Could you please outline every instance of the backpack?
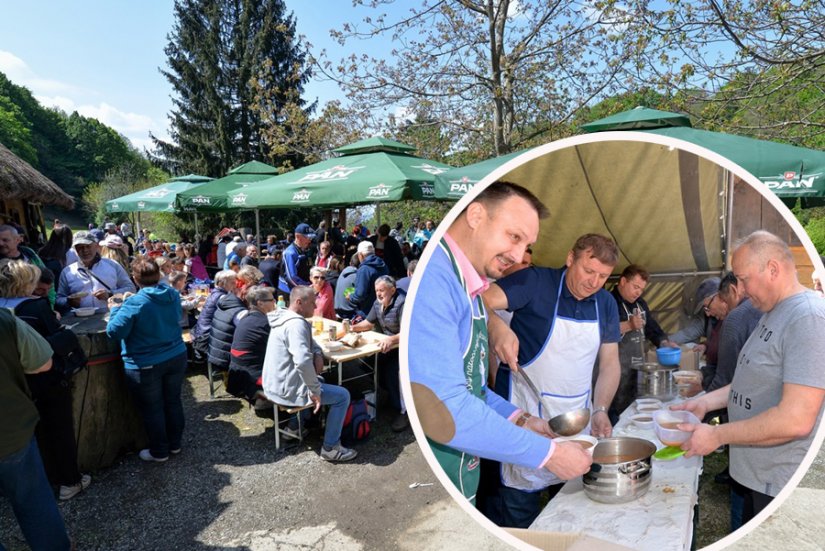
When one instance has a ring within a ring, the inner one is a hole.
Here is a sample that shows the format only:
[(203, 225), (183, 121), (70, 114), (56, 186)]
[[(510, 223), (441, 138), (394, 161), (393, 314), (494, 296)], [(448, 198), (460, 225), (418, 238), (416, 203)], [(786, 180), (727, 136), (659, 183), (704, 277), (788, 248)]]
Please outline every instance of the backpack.
[(371, 428), (371, 419), (367, 402), (364, 398), (351, 401), (346, 413), (341, 435), (341, 443), (345, 446), (349, 447), (355, 443), (366, 440), (370, 436)]

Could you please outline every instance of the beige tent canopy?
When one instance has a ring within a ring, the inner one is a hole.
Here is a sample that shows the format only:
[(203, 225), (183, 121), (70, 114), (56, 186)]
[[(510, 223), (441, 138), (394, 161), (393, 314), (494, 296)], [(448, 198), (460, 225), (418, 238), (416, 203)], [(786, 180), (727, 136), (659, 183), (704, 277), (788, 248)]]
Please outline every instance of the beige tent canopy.
[[(645, 295), (667, 331), (674, 331), (688, 312), (694, 310), (693, 293), (701, 280), (724, 271), (732, 240), (754, 230), (753, 212), (737, 214), (733, 198), (743, 196), (765, 195), (758, 203), (768, 211), (774, 209), (787, 210), (776, 197), (734, 182), (749, 182), (764, 188), (755, 178), (733, 163), (699, 146), (671, 138), (635, 132), (608, 132), (560, 140), (525, 152), (495, 170), (475, 186), (474, 192), (499, 179), (522, 185), (536, 194), (550, 208), (551, 216), (542, 222), (533, 257), (535, 264), (546, 266), (561, 266), (577, 237), (590, 232), (611, 236), (616, 242), (621, 254), (614, 276), (631, 262), (645, 266), (654, 276)], [(771, 216), (782, 228), (765, 228), (788, 237), (787, 222), (775, 211)], [(800, 226), (793, 220), (809, 253), (815, 249)], [(455, 211), (460, 211), (471, 197), (464, 197)]]

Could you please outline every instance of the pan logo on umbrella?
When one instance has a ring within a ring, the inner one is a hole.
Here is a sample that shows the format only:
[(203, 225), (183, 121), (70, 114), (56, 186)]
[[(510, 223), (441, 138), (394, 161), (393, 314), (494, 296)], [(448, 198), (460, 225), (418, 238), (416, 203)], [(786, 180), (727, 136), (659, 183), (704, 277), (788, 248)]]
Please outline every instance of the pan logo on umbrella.
[(465, 176), (457, 180), (449, 180), (450, 188), (448, 194), (452, 196), (462, 196), (472, 189), (474, 184), (478, 182)]
[(435, 189), (433, 184), (429, 182), (421, 182), (420, 187), (423, 197), (431, 198), (435, 197)]
[(235, 205), (242, 205), (246, 204), (247, 195), (242, 193), (240, 193), (232, 197), (232, 204)]
[(293, 194), (292, 202), (295, 203), (309, 202), (310, 196), (312, 192), (304, 188), (298, 191)]
[(137, 203), (138, 210), (139, 209), (144, 209), (146, 205), (146, 203), (142, 201), (141, 201)]
[(416, 168), (433, 175), (437, 175), (444, 172), (448, 169), (434, 166), (430, 164), (426, 164), (420, 165), (413, 165), (412, 168)]
[(202, 195), (201, 195), (196, 196), (191, 198), (191, 203), (197, 205), (207, 205), (211, 204), (210, 197)]
[(810, 174), (806, 177), (793, 171), (787, 171), (782, 176), (782, 180), (778, 181), (773, 177), (759, 177), (771, 190), (794, 189), (809, 189), (813, 190), (815, 182), (823, 173), (814, 174)]
[(318, 171), (309, 172), (297, 181), (294, 183), (309, 182), (315, 182), (337, 180), (346, 180), (350, 175), (359, 170), (365, 168), (364, 166), (354, 167), (348, 167), (344, 165), (336, 165), (336, 166)]
[(114, 210), (119, 210), (119, 208), (120, 208), (118, 203), (112, 203), (111, 205), (111, 209)]
[(390, 187), (382, 183), (376, 186), (370, 187), (368, 193), (367, 198), (378, 198), (389, 197)]
[(173, 190), (166, 188), (161, 189), (152, 191), (145, 194), (142, 198), (151, 199), (158, 199), (162, 198), (171, 193), (173, 193)]

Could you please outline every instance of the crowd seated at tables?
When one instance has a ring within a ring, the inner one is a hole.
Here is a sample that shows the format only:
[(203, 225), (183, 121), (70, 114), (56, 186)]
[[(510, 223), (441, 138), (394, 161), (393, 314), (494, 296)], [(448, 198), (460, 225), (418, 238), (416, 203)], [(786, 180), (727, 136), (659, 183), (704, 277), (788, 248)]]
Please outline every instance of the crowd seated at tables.
[[(392, 232), (382, 225), (373, 236), (360, 224), (348, 237), (336, 222), (314, 229), (304, 222), (282, 240), (270, 234), (259, 249), (252, 236), (233, 233), (171, 242), (158, 238), (147, 228), (133, 236), (131, 224), (110, 222), (78, 232), (56, 221), (49, 238), (39, 252), (27, 246), (24, 231), (15, 225), (0, 225), (0, 301), (27, 322), (51, 344), (57, 366), (78, 338), (60, 322), (79, 308), (93, 307), (97, 314), (108, 313), (106, 336), (120, 343), (125, 378), (147, 432), (149, 447), (138, 452), (139, 459), (160, 465), (186, 448), (181, 388), (187, 367), (208, 362), (225, 373), (226, 392), (245, 400), (264, 416), (272, 416), (273, 401), (301, 406), (313, 405), (316, 413), (323, 404), (328, 410), (320, 456), (327, 461), (350, 461), (358, 452), (341, 445), (341, 430), (351, 397), (347, 389), (323, 381), (324, 359), (307, 318), (316, 315), (332, 320), (352, 319), (356, 331), (372, 329), (387, 335), (380, 356), (380, 378), (396, 411), (403, 412), (398, 381), (397, 345), (404, 291), (396, 291), (383, 256), (401, 276), (426, 243), (419, 234), (414, 246), (407, 238), (410, 232)], [(40, 416), (37, 441), (58, 499), (69, 500), (89, 487), (92, 477), (79, 471), (72, 422), (72, 381), (62, 369), (25, 375)], [(52, 338), (56, 334), (73, 336), (65, 345)], [(392, 429), (404, 431), (408, 424), (395, 421)]]

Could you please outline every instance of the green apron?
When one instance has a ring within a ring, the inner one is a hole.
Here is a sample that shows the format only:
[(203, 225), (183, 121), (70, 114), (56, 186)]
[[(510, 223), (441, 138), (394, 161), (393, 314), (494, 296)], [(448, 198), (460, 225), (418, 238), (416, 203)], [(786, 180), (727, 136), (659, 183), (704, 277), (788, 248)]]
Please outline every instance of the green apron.
[[(473, 299), (466, 293), (473, 315), (470, 340), (463, 357), (464, 374), (468, 391), (479, 399), (486, 401), (486, 389), (485, 380), (487, 375), (489, 347), (487, 325), (487, 314), (480, 296)], [(427, 439), (437, 460), (457, 489), (474, 505), (480, 477), (480, 460), (478, 456), (471, 455)], [(440, 243), (450, 258), (454, 271), (466, 292), (466, 282), (446, 242), (442, 239)]]

